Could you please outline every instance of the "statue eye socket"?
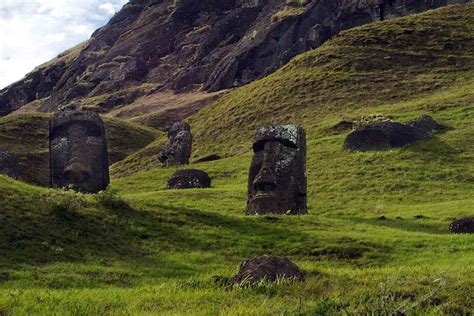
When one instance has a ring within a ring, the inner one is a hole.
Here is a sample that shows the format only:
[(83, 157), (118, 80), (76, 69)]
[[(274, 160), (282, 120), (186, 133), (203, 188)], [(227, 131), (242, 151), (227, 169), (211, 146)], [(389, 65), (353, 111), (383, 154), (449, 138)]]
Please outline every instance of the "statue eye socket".
[(263, 150), (265, 146), (265, 141), (258, 141), (253, 144), (253, 150), (255, 153)]
[(101, 136), (101, 132), (100, 128), (92, 124), (87, 126), (87, 133), (86, 133), (88, 137), (99, 137)]
[[(269, 141), (267, 140), (262, 140), (255, 142), (253, 145), (253, 149), (255, 153), (260, 151), (264, 149), (265, 147), (265, 143)], [(283, 139), (276, 139), (273, 141), (275, 141), (286, 147), (294, 149), (297, 149), (297, 146), (293, 143), (290, 141)]]
[(52, 139), (53, 138), (60, 138), (65, 137), (67, 136), (67, 132), (66, 130), (61, 128), (58, 128), (53, 131)]

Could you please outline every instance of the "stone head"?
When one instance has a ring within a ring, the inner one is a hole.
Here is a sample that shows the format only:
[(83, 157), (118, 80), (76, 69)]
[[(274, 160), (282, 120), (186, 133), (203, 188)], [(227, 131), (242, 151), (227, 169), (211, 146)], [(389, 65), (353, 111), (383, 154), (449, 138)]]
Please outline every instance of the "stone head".
[(172, 126), (168, 132), (168, 138), (170, 142), (174, 142), (173, 141), (180, 132), (190, 132), (191, 131), (190, 126), (188, 123), (184, 122), (180, 121), (182, 122), (175, 122)]
[(106, 188), (109, 183), (109, 175), (108, 156), (104, 125), (103, 121), (98, 114), (90, 111), (65, 111), (56, 113), (50, 120), (49, 131), (50, 159), (50, 178), (51, 186), (57, 188), (68, 187), (80, 192), (89, 193), (96, 193)]
[(189, 163), (189, 159), (191, 155), (192, 145), (192, 136), (190, 126), (187, 122), (175, 122), (172, 126), (168, 133), (168, 140), (166, 145), (164, 149), (159, 156), (159, 160), (166, 166), (171, 166), (184, 165)]
[(249, 172), (248, 189), (247, 215), (269, 214), (290, 214), (295, 215), (307, 213), (306, 197), (307, 189), (305, 170), (306, 160), (306, 139), (304, 129), (297, 125), (272, 125), (259, 128), (256, 133), (253, 148), (254, 154)]

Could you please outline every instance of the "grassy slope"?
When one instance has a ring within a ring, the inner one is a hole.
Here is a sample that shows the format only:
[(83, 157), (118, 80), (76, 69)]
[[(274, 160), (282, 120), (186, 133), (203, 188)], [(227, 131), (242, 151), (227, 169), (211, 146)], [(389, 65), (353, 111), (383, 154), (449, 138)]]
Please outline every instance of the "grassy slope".
[[(11, 115), (6, 117), (0, 118), (0, 148), (12, 150), (18, 154), (20, 158), (20, 178), (26, 181), (40, 184), (47, 185), (49, 181), (48, 132), (48, 126), (49, 114), (25, 114)], [(109, 154), (111, 162), (115, 162), (124, 158), (128, 155), (144, 147), (155, 139), (161, 133), (153, 129), (115, 119), (105, 118), (106, 130), (109, 148)]]
[[(6, 240), (0, 240), (0, 311), (18, 313), (103, 314), (158, 313), (217, 314), (274, 314), (387, 313), (397, 311), (441, 313), (467, 313), (473, 309), (474, 237), (449, 235), (446, 228), (452, 218), (472, 214), (474, 183), (473, 113), (474, 109), (474, 20), (474, 4), (451, 7), (416, 16), (370, 25), (344, 33), (320, 49), (300, 56), (272, 76), (234, 91), (191, 119), (196, 141), (195, 157), (214, 152), (226, 155), (226, 159), (192, 166), (208, 171), (214, 181), (210, 190), (165, 191), (166, 180), (175, 169), (153, 168), (152, 152), (149, 148), (115, 165), (113, 184), (130, 204), (129, 208), (111, 194), (96, 198), (35, 188), (0, 177), (0, 197), (5, 208), (0, 217)], [(302, 217), (244, 217), (246, 177), (251, 155), (249, 151), (253, 129), (263, 122), (299, 122), (306, 128), (308, 136), (309, 215)], [(429, 113), (451, 128), (428, 142), (386, 152), (350, 154), (340, 150), (345, 134), (335, 133), (329, 128), (345, 117), (357, 119), (383, 115), (406, 121), (422, 113)], [(288, 256), (308, 272), (308, 279), (303, 283), (264, 285), (249, 289), (226, 289), (221, 284), (236, 272), (242, 258), (263, 253)], [(119, 178), (143, 164), (150, 170)], [(78, 204), (75, 212), (63, 211)]]

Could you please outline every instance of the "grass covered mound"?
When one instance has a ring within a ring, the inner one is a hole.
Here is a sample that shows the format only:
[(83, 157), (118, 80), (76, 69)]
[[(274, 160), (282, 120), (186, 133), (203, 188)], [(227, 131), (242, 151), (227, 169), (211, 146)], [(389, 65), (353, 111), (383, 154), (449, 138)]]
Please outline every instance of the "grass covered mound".
[[(113, 166), (112, 189), (95, 196), (39, 188), (0, 177), (0, 225), (0, 314), (240, 314), (393, 314), (398, 313), (467, 314), (473, 310), (474, 236), (449, 234), (449, 225), (453, 219), (471, 215), (474, 198), (474, 73), (473, 47), (474, 4), (449, 7), (423, 14), (371, 25), (345, 32), (319, 49), (300, 56), (272, 76), (235, 90), (190, 120), (196, 141), (194, 157), (215, 153), (228, 158), (187, 166), (205, 171), (212, 177), (212, 189), (166, 190), (166, 181), (178, 168), (163, 169), (155, 166), (152, 144)], [(299, 123), (307, 129), (308, 217), (273, 216), (245, 217), (246, 185), (254, 128), (269, 121)], [(356, 124), (392, 118), (406, 123), (422, 114), (430, 114), (447, 129), (430, 140), (386, 152), (354, 153), (342, 151), (342, 143), (349, 130), (332, 128), (343, 120)], [(288, 257), (307, 273), (304, 282), (260, 283), (252, 287), (227, 287), (243, 260), (262, 254)]]
[(278, 71), (262, 80), (252, 83), (225, 96), (190, 119), (195, 135), (196, 148), (194, 155), (199, 156), (211, 153), (234, 154), (248, 151), (248, 141), (257, 127), (263, 123), (288, 122), (298, 122), (314, 133), (318, 130), (317, 139), (324, 135), (323, 131), (344, 118), (379, 113), (398, 116), (416, 111), (441, 112), (456, 105), (459, 99), (463, 100), (472, 89), (474, 62), (474, 5), (468, 4), (449, 7), (413, 16), (376, 23), (343, 32), (320, 48), (298, 56)]

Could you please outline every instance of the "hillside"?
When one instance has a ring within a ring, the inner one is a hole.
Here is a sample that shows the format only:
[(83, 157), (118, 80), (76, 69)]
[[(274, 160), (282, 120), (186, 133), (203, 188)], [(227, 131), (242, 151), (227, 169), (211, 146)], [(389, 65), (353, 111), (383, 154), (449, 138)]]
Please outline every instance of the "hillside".
[[(189, 119), (195, 136), (193, 155), (195, 159), (211, 154), (227, 156), (248, 152), (254, 131), (260, 125), (265, 123), (296, 122), (305, 126), (311, 140), (325, 136), (339, 139), (341, 146), (345, 131), (338, 135), (331, 128), (341, 121), (366, 121), (378, 116), (391, 117), (402, 120), (414, 119), (418, 113), (437, 113), (441, 115), (456, 105), (464, 106), (471, 100), (474, 61), (472, 52), (474, 48), (471, 4), (460, 19), (458, 11), (446, 10), (435, 14), (429, 13), (370, 25), (345, 32), (320, 48), (296, 57), (287, 65), (272, 75), (230, 93)], [(116, 165), (114, 169), (141, 170), (145, 165), (129, 164), (127, 159)], [(148, 156), (146, 149), (137, 155)], [(149, 163), (148, 159), (141, 159), (142, 163)]]
[[(95, 109), (102, 112), (128, 105), (134, 106), (143, 104), (152, 95), (157, 100), (165, 93), (213, 92), (244, 85), (271, 73), (285, 64), (294, 56), (317, 47), (343, 30), (373, 22), (425, 11), (452, 3), (466, 2), (470, 0), (421, 0), (417, 1), (391, 0), (374, 1), (360, 0), (335, 1), (331, 0), (288, 1), (274, 0), (179, 0), (131, 0), (105, 26), (97, 30), (88, 41), (62, 54), (56, 59), (36, 68), (23, 79), (0, 91), (0, 117), (25, 106), (29, 109), (50, 112), (69, 104)], [(165, 105), (151, 101), (162, 121), (163, 117), (159, 112)], [(200, 109), (208, 104), (191, 102), (190, 107)], [(196, 113), (185, 108), (186, 116)]]
[[(112, 166), (112, 190), (93, 196), (45, 189), (0, 177), (0, 223), (0, 314), (107, 314), (272, 315), (279, 314), (328, 315), (353, 314), (470, 314), (474, 308), (474, 236), (449, 234), (448, 227), (453, 218), (472, 215), (474, 183), (474, 49), (474, 4), (463, 4), (356, 28), (342, 33), (319, 48), (296, 57), (284, 67), (268, 77), (228, 92), (218, 100), (189, 118), (195, 140), (193, 159), (214, 153), (220, 154), (224, 159), (189, 166), (207, 171), (213, 179), (212, 188), (201, 190), (166, 190), (166, 180), (177, 168), (164, 169), (157, 165), (155, 153), (164, 140), (161, 133), (153, 142)], [(256, 127), (267, 122), (288, 122), (302, 124), (307, 132), (308, 215), (299, 217), (275, 216), (245, 217), (247, 175), (251, 157), (252, 135)], [(427, 113), (449, 128), (429, 141), (385, 152), (351, 153), (342, 150), (342, 142), (349, 131), (333, 127), (343, 120), (358, 122), (391, 118), (404, 122)], [(305, 282), (262, 284), (249, 288), (227, 288), (226, 283), (237, 271), (242, 260), (263, 253), (288, 257), (308, 273)]]

